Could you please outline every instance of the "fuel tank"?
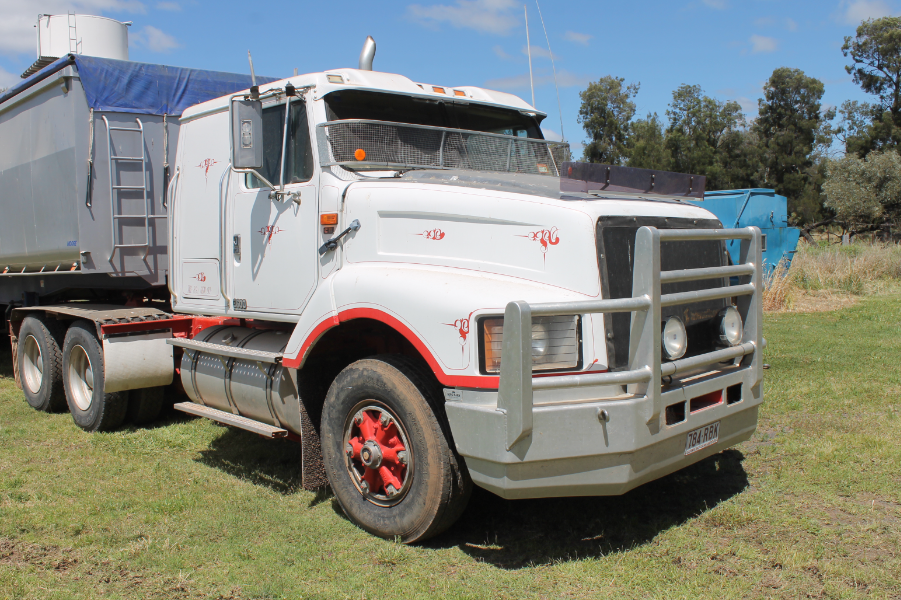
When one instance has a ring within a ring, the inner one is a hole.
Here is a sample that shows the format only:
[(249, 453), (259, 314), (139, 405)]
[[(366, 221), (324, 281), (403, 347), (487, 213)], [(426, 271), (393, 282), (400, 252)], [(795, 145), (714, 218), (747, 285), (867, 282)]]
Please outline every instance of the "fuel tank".
[[(283, 428), (300, 435), (300, 410), (296, 371), (277, 364), (260, 363), (193, 351), (184, 351), (181, 364), (181, 378), (184, 389), (193, 402)], [(199, 341), (267, 352), (283, 352), (290, 336), (290, 332), (255, 329), (229, 326), (218, 326), (205, 329), (193, 339)]]

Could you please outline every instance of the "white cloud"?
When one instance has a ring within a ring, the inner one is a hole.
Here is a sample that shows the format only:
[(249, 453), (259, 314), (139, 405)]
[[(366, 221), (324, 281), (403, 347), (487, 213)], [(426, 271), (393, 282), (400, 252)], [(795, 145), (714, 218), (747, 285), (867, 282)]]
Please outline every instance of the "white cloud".
[[(530, 86), (530, 81), (529, 72), (509, 77), (493, 79), (486, 82), (483, 87), (490, 89), (507, 90), (528, 90)], [(557, 73), (557, 82), (560, 88), (575, 87), (586, 87), (592, 78), (587, 76), (574, 74), (565, 70), (562, 70)], [(534, 83), (536, 88), (554, 84), (554, 79), (552, 74), (548, 72), (534, 73)]]
[(702, 0), (702, 3), (708, 7), (713, 8), (719, 10), (725, 9), (727, 5), (727, 0)]
[(176, 2), (166, 1), (162, 2), (158, 2), (155, 7), (160, 10), (176, 12), (181, 11), (182, 9), (181, 5)]
[(428, 6), (416, 4), (408, 6), (408, 13), (414, 19), (428, 26), (435, 26), (442, 23), (447, 23), (455, 27), (472, 29), (479, 32), (506, 35), (521, 24), (518, 13), (523, 7), (515, 0), (456, 0), (453, 5), (443, 5), (439, 4)]
[(560, 60), (560, 57), (555, 54), (551, 54), (548, 49), (534, 45), (529, 46), (523, 46), (521, 51), (523, 55), (528, 56), (530, 49), (531, 51), (531, 56), (534, 58), (549, 58), (553, 57), (554, 60)]
[(757, 101), (744, 96), (741, 96), (734, 99), (741, 107), (744, 114), (752, 118), (756, 117), (759, 113), (759, 106)]
[(857, 26), (863, 21), (868, 19), (889, 16), (892, 12), (887, 3), (883, 0), (842, 0), (839, 5), (838, 12), (836, 16), (837, 20), (846, 24)]
[(797, 22), (790, 18), (779, 19), (779, 20), (772, 17), (763, 17), (754, 20), (754, 24), (759, 27), (773, 27), (780, 26), (788, 31), (796, 31), (798, 27)]
[(542, 133), (544, 137), (544, 139), (552, 141), (562, 141), (562, 135), (550, 129), (541, 128)]
[(66, 14), (71, 11), (81, 14), (102, 15), (106, 12), (145, 13), (145, 5), (137, 0), (42, 0), (39, 5), (31, 1), (15, 0), (0, 0), (0, 14), (4, 14), (0, 21), (0, 54), (12, 56), (25, 53), (34, 55), (36, 51), (36, 35), (34, 26), (37, 20), (38, 12), (49, 14)]
[(130, 45), (146, 48), (153, 52), (166, 53), (180, 46), (177, 40), (172, 36), (153, 26), (147, 25), (141, 29), (130, 34), (129, 39)]
[(7, 71), (2, 67), (0, 67), (0, 89), (9, 88), (13, 86), (18, 82), (21, 81), (20, 77), (14, 74)]
[(752, 46), (751, 53), (763, 53), (774, 52), (778, 46), (778, 41), (770, 37), (755, 35), (751, 36), (749, 40)]
[(592, 35), (575, 32), (571, 31), (567, 31), (564, 35), (565, 40), (587, 46), (590, 40), (593, 36)]
[(493, 46), (493, 51), (497, 57), (503, 60), (511, 60), (514, 58), (506, 52), (500, 45)]

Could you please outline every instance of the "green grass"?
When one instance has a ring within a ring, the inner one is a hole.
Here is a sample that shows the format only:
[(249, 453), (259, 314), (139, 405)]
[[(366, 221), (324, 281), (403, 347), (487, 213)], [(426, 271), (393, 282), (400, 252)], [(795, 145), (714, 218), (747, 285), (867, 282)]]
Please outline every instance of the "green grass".
[(345, 519), (332, 498), (299, 490), (299, 448), (289, 441), (273, 442), (204, 421), (169, 415), (154, 427), (91, 435), (78, 431), (68, 415), (46, 415), (31, 410), (12, 381), (7, 350), (0, 371), (0, 598), (68, 599), (73, 598), (432, 598), (901, 598), (901, 335), (901, 294), (864, 297), (856, 306), (832, 313), (767, 315), (766, 394), (759, 429), (751, 441), (621, 497), (507, 501), (477, 490), (466, 513), (451, 531), (421, 546), (410, 547), (368, 536)]

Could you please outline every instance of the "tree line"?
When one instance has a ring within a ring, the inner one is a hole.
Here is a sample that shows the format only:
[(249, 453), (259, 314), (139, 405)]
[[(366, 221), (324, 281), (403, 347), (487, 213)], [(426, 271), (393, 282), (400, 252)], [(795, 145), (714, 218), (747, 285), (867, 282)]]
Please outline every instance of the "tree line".
[(806, 229), (835, 222), (853, 234), (898, 223), (901, 212), (901, 16), (862, 21), (854, 37), (846, 36), (841, 51), (852, 63), (845, 68), (862, 90), (873, 96), (873, 102), (845, 101), (838, 109), (823, 107), (824, 83), (796, 68), (782, 67), (775, 69), (765, 84), (756, 114), (747, 119), (738, 103), (710, 98), (699, 85), (684, 84), (674, 91), (663, 120), (656, 112), (637, 117), (635, 100), (641, 84), (613, 76), (604, 76), (580, 93), (581, 103), (578, 119), (587, 135), (583, 159), (592, 162), (706, 175), (708, 190), (757, 187), (770, 188), (787, 197), (791, 222)]

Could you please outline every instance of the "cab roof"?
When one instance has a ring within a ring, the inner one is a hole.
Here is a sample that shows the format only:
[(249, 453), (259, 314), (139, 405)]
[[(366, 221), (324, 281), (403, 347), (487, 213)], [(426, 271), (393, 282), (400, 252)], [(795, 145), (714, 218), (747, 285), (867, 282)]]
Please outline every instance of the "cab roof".
[[(346, 68), (330, 70), (318, 73), (300, 75), (259, 85), (261, 95), (269, 90), (283, 88), (290, 82), (295, 88), (314, 87), (312, 98), (315, 101), (334, 91), (352, 89), (400, 94), (457, 103), (477, 103), (508, 108), (535, 115), (540, 121), (547, 116), (513, 94), (471, 86), (447, 86), (415, 82), (402, 75), (375, 71), (367, 71)], [(194, 106), (184, 111), (182, 119), (186, 120), (227, 109), (227, 95)]]

